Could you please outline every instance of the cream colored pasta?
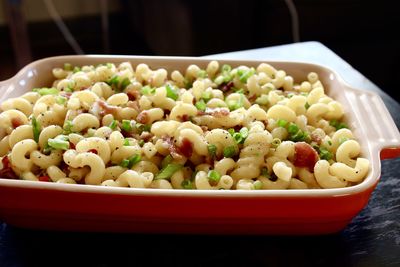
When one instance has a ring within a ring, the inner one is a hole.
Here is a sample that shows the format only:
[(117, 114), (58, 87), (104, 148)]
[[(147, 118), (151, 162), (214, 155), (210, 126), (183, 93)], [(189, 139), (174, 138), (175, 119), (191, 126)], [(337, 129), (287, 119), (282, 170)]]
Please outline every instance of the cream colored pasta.
[(37, 88), (19, 97), (7, 99), (0, 104), (0, 172), (7, 178), (73, 184), (84, 184), (147, 189), (250, 190), (289, 189), (293, 190), (335, 188), (349, 186), (362, 182), (370, 171), (369, 161), (362, 153), (361, 144), (345, 122), (346, 116), (344, 107), (329, 95), (329, 88), (324, 88), (324, 81), (316, 72), (311, 72), (300, 80), (283, 70), (266, 63), (255, 66), (231, 66), (214, 60), (206, 64), (192, 65), (176, 70), (158, 68), (144, 63), (134, 64), (127, 62), (79, 66), (58, 66), (52, 70), (53, 80), (50, 87)]

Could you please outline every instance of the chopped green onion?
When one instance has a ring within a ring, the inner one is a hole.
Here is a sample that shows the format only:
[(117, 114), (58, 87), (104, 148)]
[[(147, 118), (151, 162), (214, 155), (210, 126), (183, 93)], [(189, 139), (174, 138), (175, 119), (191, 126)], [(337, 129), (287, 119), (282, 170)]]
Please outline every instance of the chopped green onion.
[(244, 139), (246, 139), (248, 137), (249, 131), (246, 127), (242, 127), (239, 132)]
[(234, 133), (233, 136), (233, 138), (237, 144), (242, 144), (244, 141), (245, 140), (240, 133)]
[(110, 78), (112, 79), (109, 79), (106, 83), (111, 86), (117, 86), (119, 82), (119, 76), (117, 75), (115, 75)]
[(233, 100), (229, 100), (227, 103), (227, 105), (231, 112), (232, 111), (240, 108), (244, 105), (241, 103), (240, 104), (240, 99), (239, 101)]
[(141, 161), (141, 156), (140, 154), (136, 154), (131, 157), (127, 159), (129, 160), (128, 168), (132, 168), (135, 164)]
[(147, 132), (145, 131), (149, 132), (151, 128), (151, 125), (144, 124), (138, 123), (137, 124), (136, 122), (135, 127), (138, 131), (139, 135), (140, 134), (143, 132)]
[(228, 73), (229, 74), (225, 74), (223, 77), (223, 81), (226, 83), (230, 82), (231, 81), (233, 77)]
[(256, 180), (253, 184), (254, 188), (254, 190), (259, 190), (263, 188), (263, 184), (260, 180)]
[(168, 155), (162, 160), (161, 165), (163, 169), (165, 167), (172, 162), (173, 158), (170, 154)]
[(193, 184), (191, 180), (183, 180), (181, 184), (182, 188), (185, 189), (193, 189)]
[(62, 96), (57, 96), (56, 98), (56, 102), (61, 105), (63, 105), (67, 100), (67, 98)]
[(186, 89), (190, 89), (192, 87), (193, 81), (190, 80), (186, 78), (184, 80), (184, 85)]
[(39, 122), (39, 120), (38, 122), (34, 116), (32, 116), (32, 122), (31, 120), (32, 126), (34, 139), (37, 143), (39, 141), (39, 137), (41, 130), (41, 126)]
[(210, 158), (214, 158), (216, 155), (217, 149), (216, 145), (212, 144), (210, 144), (208, 145), (208, 149), (209, 155), (212, 157)]
[(74, 72), (72, 73), (75, 73), (81, 71), (81, 69), (82, 68), (75, 66), (72, 71)]
[(115, 65), (111, 63), (106, 63), (107, 68), (111, 69), (111, 68)]
[(288, 93), (287, 96), (287, 98), (292, 98), (294, 95), (294, 93)]
[(172, 99), (176, 101), (178, 99), (179, 95), (177, 90), (173, 88), (170, 84), (168, 84), (166, 85), (167, 97)]
[(235, 132), (236, 131), (232, 128), (231, 128), (227, 130), (231, 136), (233, 136)]
[(202, 99), (199, 101), (197, 101), (195, 105), (197, 109), (201, 111), (205, 111), (206, 109), (206, 104)]
[(255, 104), (263, 105), (264, 105), (264, 106), (269, 104), (268, 95), (264, 94), (261, 95), (261, 96), (257, 98), (255, 102), (257, 103)]
[(131, 168), (137, 163), (142, 160), (142, 156), (141, 158), (140, 154), (136, 154), (131, 157), (127, 159), (123, 159), (120, 164), (120, 166), (125, 167), (129, 169)]
[(277, 122), (277, 125), (280, 127), (284, 127), (282, 128), (286, 127), (286, 126), (288, 122), (287, 121), (283, 119), (279, 119)]
[(272, 144), (272, 147), (276, 148), (281, 144), (281, 140), (278, 138), (274, 138), (272, 141), (271, 146)]
[[(332, 144), (332, 143), (329, 139), (328, 142), (327, 142), (330, 147)], [(339, 144), (340, 142), (340, 137), (339, 139)]]
[(305, 141), (307, 139), (308, 135), (308, 133), (301, 130), (300, 130), (296, 133), (291, 135), (289, 139), (292, 141), (297, 142), (301, 141)]
[(220, 75), (216, 77), (214, 81), (217, 85), (221, 85), (224, 81), (224, 76)]
[(113, 130), (115, 130), (117, 126), (117, 120), (113, 120), (109, 126), (107, 126)]
[(206, 91), (202, 93), (201, 98), (207, 103), (212, 97), (212, 93), (210, 91)]
[(126, 78), (123, 79), (120, 84), (118, 88), (120, 91), (126, 90), (124, 89), (131, 84), (131, 83), (130, 79), (126, 77)]
[(221, 176), (218, 172), (214, 170), (210, 170), (208, 173), (208, 179), (212, 182), (216, 184), (218, 183), (221, 177)]
[(144, 95), (151, 95), (155, 93), (156, 92), (156, 88), (155, 87), (151, 87), (148, 85), (145, 86), (141, 88), (141, 93)]
[(230, 72), (232, 68), (231, 67), (230, 65), (226, 64), (224, 64), (221, 69), (222, 72)]
[(299, 130), (298, 126), (294, 123), (289, 123), (289, 125), (287, 129), (289, 134), (293, 134), (292, 135), (297, 133)]
[(72, 80), (71, 80), (66, 87), (63, 88), (63, 91), (68, 92), (72, 92), (75, 90), (73, 90), (75, 86), (75, 82)]
[(348, 126), (344, 123), (341, 122), (337, 120), (332, 120), (328, 123), (332, 126), (338, 130), (344, 128), (348, 128)]
[(246, 83), (249, 77), (255, 74), (255, 69), (253, 68), (251, 68), (245, 71), (239, 76), (239, 80), (243, 83)]
[(131, 121), (129, 120), (122, 120), (122, 122), (121, 126), (122, 130), (127, 131), (125, 132), (130, 132), (132, 130)]
[(168, 179), (177, 171), (181, 169), (184, 166), (180, 164), (170, 163), (159, 172), (155, 177), (155, 179)]
[(70, 132), (71, 134), (73, 126), (72, 121), (68, 120), (67, 120), (64, 122), (63, 128), (65, 132), (69, 134)]
[(227, 146), (229, 147), (225, 147), (223, 151), (223, 155), (224, 157), (229, 158), (233, 157), (236, 153), (235, 147), (233, 146)]
[(310, 105), (307, 101), (305, 104), (305, 109), (307, 109), (311, 106)]
[(236, 93), (243, 94), (244, 94), (244, 89), (243, 88), (239, 89), (233, 88), (233, 89)]
[(340, 145), (350, 139), (346, 137), (340, 137), (338, 141), (339, 142), (339, 146)]
[(206, 78), (207, 77), (207, 73), (206, 70), (200, 70), (199, 72), (198, 70), (197, 77), (200, 78)]
[(144, 143), (145, 144), (144, 140), (139, 140), (138, 143), (140, 147), (143, 147)]
[(126, 146), (130, 146), (130, 142), (129, 139), (125, 138), (124, 141), (123, 145)]
[(326, 148), (321, 146), (320, 148), (319, 146), (319, 154), (321, 159), (328, 160), (328, 161), (332, 159), (333, 158), (333, 154)]
[(269, 173), (267, 168), (262, 168), (261, 171), (261, 175), (267, 178), (270, 178), (271, 176)]
[(127, 159), (123, 159), (120, 164), (121, 167), (128, 168), (129, 164), (129, 160)]
[(58, 89), (54, 88), (35, 88), (34, 87), (33, 92), (36, 92), (43, 96), (46, 95), (58, 95), (59, 91)]
[(67, 71), (72, 71), (73, 69), (73, 68), (72, 64), (68, 63), (64, 63), (64, 70)]
[(50, 138), (49, 140), (48, 138), (48, 145), (52, 148), (54, 149), (67, 150), (69, 149), (69, 141), (63, 140), (60, 138), (53, 138), (55, 139)]

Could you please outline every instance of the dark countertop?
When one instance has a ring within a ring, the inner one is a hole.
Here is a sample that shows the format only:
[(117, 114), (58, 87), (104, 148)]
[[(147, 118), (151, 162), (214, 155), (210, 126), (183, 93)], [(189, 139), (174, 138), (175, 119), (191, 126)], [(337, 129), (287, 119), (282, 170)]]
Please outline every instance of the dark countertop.
[[(382, 174), (381, 179), (367, 206), (342, 232), (332, 235), (300, 237), (240, 236), (212, 236), (121, 234), (97, 233), (77, 233), (29, 230), (16, 228), (0, 222), (0, 267), (23, 266), (125, 266), (129, 265), (136, 266), (159, 266), (163, 265), (172, 266), (400, 266), (400, 189), (399, 176), (400, 158), (382, 161)], [(320, 50), (324, 58), (335, 58), (337, 65), (331, 68), (346, 71), (348, 77), (352, 78), (351, 71), (356, 76), (361, 75), (356, 82), (345, 79), (353, 86), (378, 91), (384, 100), (398, 127), (400, 123), (400, 105), (364, 77), (327, 48), (317, 42), (310, 42), (293, 45), (255, 50), (264, 54), (269, 51), (286, 53), (296, 47), (296, 53), (303, 55), (311, 48)], [(248, 58), (255, 55), (254, 50), (248, 52)], [(233, 57), (235, 53), (226, 56)], [(309, 62), (316, 62), (311, 58)]]

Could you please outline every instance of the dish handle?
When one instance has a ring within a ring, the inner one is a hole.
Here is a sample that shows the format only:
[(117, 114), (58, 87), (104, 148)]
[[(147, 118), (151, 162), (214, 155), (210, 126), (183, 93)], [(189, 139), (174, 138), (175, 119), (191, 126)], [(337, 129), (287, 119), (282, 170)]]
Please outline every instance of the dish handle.
[(380, 159), (386, 159), (400, 157), (400, 133), (394, 121), (386, 107), (383, 101), (378, 94), (363, 90), (352, 88), (347, 86), (346, 95), (350, 101), (351, 107), (354, 110), (357, 117), (361, 124), (366, 125), (366, 131), (365, 133), (368, 139), (377, 151), (380, 151)]

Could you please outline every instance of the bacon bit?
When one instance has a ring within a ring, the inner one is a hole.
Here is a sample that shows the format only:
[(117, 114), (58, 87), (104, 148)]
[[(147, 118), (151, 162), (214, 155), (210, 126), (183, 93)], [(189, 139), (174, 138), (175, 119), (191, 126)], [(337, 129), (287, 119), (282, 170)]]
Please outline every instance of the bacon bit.
[(101, 113), (100, 111), (100, 115), (111, 114), (116, 115), (118, 113), (119, 109), (119, 108), (114, 106), (108, 105), (105, 101), (99, 100), (97, 102), (100, 108), (104, 110)]
[(188, 139), (187, 138), (183, 138), (182, 141), (182, 143), (178, 148), (179, 153), (188, 158), (190, 158), (192, 156), (193, 150), (193, 146), (192, 142)]
[(174, 143), (173, 138), (168, 136), (163, 136), (162, 139), (168, 145), (168, 149), (171, 155), (174, 159), (182, 159), (183, 154), (180, 154), (180, 152), (178, 148)]
[(140, 139), (146, 142), (150, 141), (150, 140), (154, 135), (148, 132), (144, 132), (140, 135)]
[(310, 134), (311, 140), (315, 142), (319, 145), (323, 142), (322, 141), (321, 137), (317, 134), (312, 133)]
[(174, 145), (173, 138), (166, 135), (167, 136), (163, 136), (162, 139), (168, 146), (168, 149), (170, 153), (173, 158), (181, 158), (181, 155), (178, 154), (178, 151), (176, 146)]
[(140, 113), (138, 115), (136, 119), (136, 121), (143, 124), (147, 124), (148, 123), (150, 118), (149, 117), (148, 113), (145, 109), (145, 111), (143, 111)]
[(189, 116), (186, 114), (185, 114), (181, 116), (177, 116), (177, 118), (184, 122), (189, 121)]
[(313, 171), (315, 165), (318, 160), (319, 157), (317, 151), (307, 143), (303, 142), (302, 142), (295, 143), (294, 166), (298, 167), (306, 167), (311, 171)]
[(91, 149), (87, 151), (90, 153), (98, 154), (98, 151), (95, 149)]
[(17, 117), (15, 117), (11, 119), (11, 123), (14, 129), (22, 125), (23, 125), (23, 123), (21, 119)]
[(231, 81), (226, 84), (224, 83), (220, 85), (220, 90), (224, 92), (228, 92), (234, 85), (233, 81)]
[(206, 111), (200, 111), (200, 109), (197, 113), (197, 115), (201, 116), (204, 115), (209, 115), (213, 116), (217, 118), (221, 118), (224, 117), (229, 116), (230, 112), (229, 109), (225, 108), (207, 108)]
[(47, 176), (42, 176), (38, 177), (38, 180), (42, 182), (49, 182), (50, 181), (50, 177), (46, 175)]
[(3, 169), (6, 168), (7, 168), (11, 167), (10, 162), (8, 156), (4, 156), (2, 159)]
[(250, 102), (254, 102), (257, 98), (257, 95), (254, 94), (254, 95), (249, 96), (248, 99)]
[(137, 111), (141, 110), (140, 109), (139, 104), (137, 101), (128, 101), (126, 105), (128, 105), (126, 106), (134, 109)]
[(75, 144), (71, 142), (69, 142), (69, 148), (71, 149), (75, 149)]
[(129, 100), (133, 101), (139, 99), (140, 97), (140, 93), (136, 90), (132, 89), (126, 92), (126, 93), (129, 99)]
[(229, 116), (230, 112), (228, 109), (224, 108), (217, 108), (212, 111), (211, 115), (217, 118), (219, 118)]
[(8, 156), (4, 156), (2, 160), (3, 167), (0, 171), (0, 178), (14, 179), (18, 179), (18, 177), (12, 169), (11, 166)]

